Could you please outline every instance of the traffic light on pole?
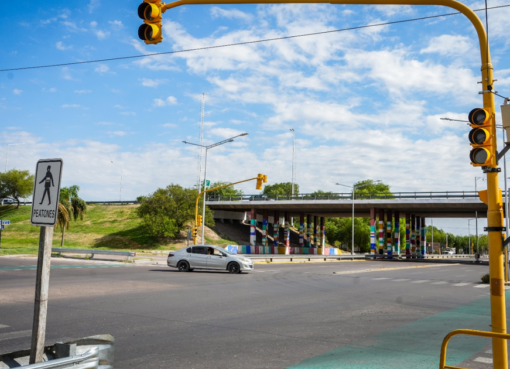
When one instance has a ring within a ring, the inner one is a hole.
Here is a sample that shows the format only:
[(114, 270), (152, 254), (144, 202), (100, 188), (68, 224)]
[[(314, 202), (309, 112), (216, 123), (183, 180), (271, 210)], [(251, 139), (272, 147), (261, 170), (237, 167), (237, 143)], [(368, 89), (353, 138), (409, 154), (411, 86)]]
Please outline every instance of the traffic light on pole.
[(474, 166), (496, 166), (496, 150), (492, 143), (493, 141), (494, 129), (493, 124), (493, 115), (490, 108), (476, 108), (471, 111), (468, 116), (469, 124), (472, 128), (468, 136), (472, 149), (470, 153), (471, 164)]
[(192, 232), (192, 237), (195, 241), (196, 240), (198, 232), (198, 231), (197, 227), (193, 227)]
[(267, 175), (259, 174), (258, 173), (257, 180), (256, 189), (258, 190), (262, 189), (262, 187), (263, 183), (267, 183)]
[(138, 33), (139, 38), (147, 44), (156, 44), (162, 42), (163, 39), (162, 34), (162, 7), (161, 0), (144, 0), (142, 4), (139, 5), (138, 10), (138, 16), (145, 21), (139, 28)]
[(200, 215), (198, 215), (197, 220), (197, 227), (202, 225), (202, 216)]

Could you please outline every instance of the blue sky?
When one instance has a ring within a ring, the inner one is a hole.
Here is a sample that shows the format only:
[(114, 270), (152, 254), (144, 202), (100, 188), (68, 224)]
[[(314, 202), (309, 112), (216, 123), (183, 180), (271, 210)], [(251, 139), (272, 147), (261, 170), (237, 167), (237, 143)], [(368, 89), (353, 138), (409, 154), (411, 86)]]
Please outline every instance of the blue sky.
[[(34, 170), (38, 158), (59, 157), (65, 159), (63, 185), (80, 184), (82, 197), (88, 200), (118, 199), (120, 166), (123, 172), (123, 199), (132, 199), (174, 182), (188, 187), (196, 183), (198, 175), (197, 148), (182, 144), (182, 140), (199, 141), (201, 94), (207, 92), (204, 141), (209, 144), (248, 131), (249, 136), (209, 151), (208, 179), (232, 181), (266, 173), (271, 183), (291, 180), (292, 127), (296, 130), (296, 179), (304, 193), (317, 190), (338, 191), (337, 182), (349, 184), (366, 178), (381, 179), (395, 191), (419, 191), (474, 190), (474, 178), (482, 173), (469, 165), (468, 127), (462, 123), (440, 121), (440, 116), (464, 120), (470, 110), (481, 105), (479, 52), (474, 27), (461, 15), (387, 26), (147, 58), (0, 73), (0, 157), (6, 154), (6, 144), (22, 142), (26, 144), (9, 146), (8, 168)], [(423, 6), (261, 5), (182, 6), (164, 13), (164, 41), (157, 45), (146, 45), (137, 38), (139, 1), (89, 1), (1, 2), (0, 9), (3, 36), (0, 46), (0, 69), (90, 60), (185, 49), (309, 33), (453, 12), (447, 8)], [(510, 95), (510, 58), (507, 30), (510, 8), (489, 11), (489, 26), (496, 88), (502, 95)], [(506, 5), (505, 0), (489, 0), (489, 6)], [(243, 186), (244, 193), (254, 193), (254, 183)], [(468, 2), (473, 9), (483, 8), (483, 2)]]

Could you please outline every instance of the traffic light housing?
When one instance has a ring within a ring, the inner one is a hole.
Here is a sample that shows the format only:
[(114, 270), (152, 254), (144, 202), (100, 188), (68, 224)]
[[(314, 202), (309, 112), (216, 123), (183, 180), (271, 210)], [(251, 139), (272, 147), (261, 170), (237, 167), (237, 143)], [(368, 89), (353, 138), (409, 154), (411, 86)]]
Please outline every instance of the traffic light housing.
[(200, 226), (202, 225), (202, 222), (203, 220), (201, 215), (198, 215), (197, 218), (197, 224), (195, 225)]
[(472, 147), (470, 155), (471, 164), (476, 167), (479, 166), (496, 166), (496, 150), (492, 143), (493, 142), (494, 128), (492, 123), (494, 118), (491, 109), (487, 108), (474, 108), (468, 115), (469, 125), (473, 128), (469, 133), (468, 137)]
[(144, 0), (142, 4), (139, 5), (138, 10), (138, 16), (145, 21), (139, 28), (138, 33), (139, 38), (147, 44), (156, 44), (162, 42), (163, 38), (162, 33), (162, 12), (163, 14), (161, 0)]
[(257, 190), (261, 190), (263, 185), (263, 183), (267, 183), (267, 175), (264, 175), (259, 173), (257, 177), (257, 181), (256, 188)]
[(192, 237), (195, 241), (196, 240), (198, 233), (198, 229), (197, 227), (193, 227), (192, 232)]

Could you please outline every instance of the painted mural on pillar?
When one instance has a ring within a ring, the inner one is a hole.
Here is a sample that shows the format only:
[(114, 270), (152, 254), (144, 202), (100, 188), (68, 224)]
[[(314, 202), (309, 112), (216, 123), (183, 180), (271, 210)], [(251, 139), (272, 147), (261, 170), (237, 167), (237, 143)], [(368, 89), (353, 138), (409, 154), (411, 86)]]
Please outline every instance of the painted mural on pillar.
[(266, 219), (263, 220), (262, 229), (262, 244), (263, 246), (267, 246), (268, 244), (267, 230), (268, 228), (268, 220)]
[(279, 245), (279, 225), (278, 221), (280, 221), (276, 218), (274, 219), (273, 228), (273, 243), (275, 247), (278, 247)]
[(392, 216), (390, 212), (389, 212), (387, 216), (386, 236), (387, 246), (387, 252), (388, 258), (392, 258), (393, 252), (393, 244), (392, 225)]
[(251, 246), (255, 246), (256, 244), (256, 219), (251, 219), (250, 224), (250, 244)]
[(299, 246), (302, 247), (304, 246), (304, 224), (305, 223), (301, 222), (299, 224)]

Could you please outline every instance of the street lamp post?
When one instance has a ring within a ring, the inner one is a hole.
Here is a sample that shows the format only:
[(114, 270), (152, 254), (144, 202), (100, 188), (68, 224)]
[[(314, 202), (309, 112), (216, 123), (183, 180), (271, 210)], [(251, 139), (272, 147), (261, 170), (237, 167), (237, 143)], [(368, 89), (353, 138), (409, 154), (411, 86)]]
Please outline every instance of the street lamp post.
[[(233, 142), (235, 138), (248, 135), (248, 133), (243, 133), (241, 134), (222, 141), (207, 146), (205, 145), (197, 144), (185, 141), (183, 141), (184, 144), (188, 144), (205, 148), (205, 155), (204, 176), (204, 190), (206, 186), (207, 164), (208, 150), (215, 147), (225, 144), (229, 142)], [(206, 194), (204, 193), (203, 205), (202, 214), (202, 244), (206, 243), (205, 242), (205, 206)]]
[(119, 199), (122, 205), (122, 187), (123, 173), (123, 169), (121, 164), (115, 163), (112, 161), (110, 162), (119, 166), (121, 171), (120, 172), (120, 180), (119, 195)]
[(354, 213), (355, 207), (355, 190), (370, 185), (382, 182), (379, 180), (374, 180), (376, 181), (371, 181), (367, 183), (357, 186), (355, 185), (351, 186), (338, 183), (335, 184), (338, 185), (351, 188), (352, 188), (352, 233), (351, 250), (351, 254), (354, 255), (354, 217), (355, 211)]
[(293, 198), (294, 195), (294, 191), (295, 173), (295, 131), (292, 127), (290, 130), (292, 132), (293, 136), (293, 141), (292, 160), (292, 188), (291, 192)]
[(5, 173), (7, 170), (8, 156), (9, 150), (9, 146), (22, 145), (26, 144), (24, 143), (13, 143), (5, 145), (7, 146), (6, 154), (5, 169)]

